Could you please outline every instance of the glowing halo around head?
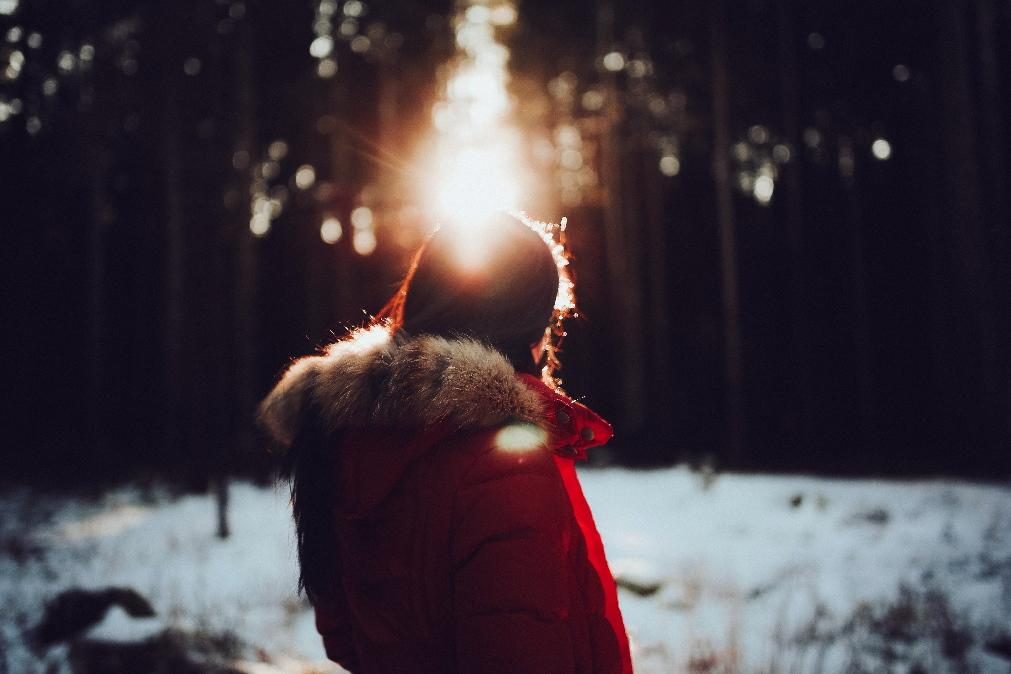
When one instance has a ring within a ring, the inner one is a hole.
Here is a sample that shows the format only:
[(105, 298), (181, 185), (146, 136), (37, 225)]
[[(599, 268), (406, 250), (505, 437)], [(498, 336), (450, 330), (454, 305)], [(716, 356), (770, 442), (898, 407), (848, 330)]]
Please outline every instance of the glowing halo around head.
[(555, 374), (562, 367), (558, 356), (562, 342), (566, 334), (563, 321), (571, 316), (578, 317), (575, 297), (573, 277), (569, 270), (569, 257), (564, 244), (568, 218), (562, 217), (558, 224), (544, 222), (533, 219), (522, 212), (515, 212), (511, 214), (540, 235), (550, 250), (558, 271), (559, 283), (552, 318), (544, 333), (544, 356), (545, 362), (541, 372), (541, 380), (550, 387), (562, 392), (562, 381)]
[(574, 282), (568, 269), (569, 263), (569, 258), (564, 245), (564, 237), (567, 226), (567, 218), (563, 217), (558, 224), (539, 221), (530, 217), (522, 211), (510, 211), (510, 215), (519, 220), (542, 238), (550, 250), (559, 274), (559, 287), (554, 306), (555, 311), (562, 319), (575, 311), (575, 303)]
[(532, 193), (531, 170), (522, 159), (523, 140), (511, 117), (513, 102), (508, 89), (508, 48), (499, 39), (499, 30), (517, 22), (516, 0), (456, 0), (457, 12), (454, 20), (457, 54), (448, 66), (442, 97), (432, 106), (433, 133), (419, 166), (422, 179), (416, 182), (420, 200), (441, 231), (450, 235), (461, 265), (478, 273), (503, 239), (495, 236), (495, 226), (501, 226), (501, 214), (509, 213), (541, 236), (551, 251), (560, 276), (553, 320), (546, 330), (547, 363), (542, 371), (545, 382), (556, 387), (561, 383), (552, 377), (559, 364), (555, 355), (564, 333), (562, 320), (575, 312), (573, 286), (564, 249), (565, 218), (558, 226), (533, 220), (517, 209)]
[(559, 223), (543, 222), (530, 217), (520, 210), (507, 211), (493, 211), (477, 228), (458, 222), (443, 223), (438, 226), (439, 233), (449, 235), (458, 254), (456, 259), (461, 268), (480, 274), (484, 263), (495, 254), (497, 246), (504, 245), (505, 239), (495, 236), (495, 228), (504, 226), (503, 218), (513, 218), (530, 229), (541, 238), (551, 254), (558, 273), (558, 286), (550, 322), (545, 328), (544, 339), (545, 363), (542, 369), (542, 381), (560, 391), (562, 381), (554, 376), (560, 367), (559, 354), (562, 340), (566, 335), (563, 322), (570, 317), (578, 317), (574, 288), (574, 281), (569, 269), (570, 260), (565, 245), (567, 218), (563, 217)]

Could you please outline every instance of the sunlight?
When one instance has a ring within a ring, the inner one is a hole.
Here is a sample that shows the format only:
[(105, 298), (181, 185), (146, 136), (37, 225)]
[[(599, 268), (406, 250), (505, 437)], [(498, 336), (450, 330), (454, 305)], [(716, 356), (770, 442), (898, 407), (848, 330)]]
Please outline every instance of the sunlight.
[(459, 263), (471, 269), (479, 269), (485, 262), (493, 246), (489, 231), (498, 216), (508, 212), (540, 235), (551, 250), (559, 271), (560, 281), (556, 308), (561, 316), (574, 310), (573, 284), (567, 269), (568, 261), (561, 242), (565, 228), (565, 218), (558, 226), (526, 217), (521, 207), (534, 193), (533, 172), (523, 157), (523, 140), (519, 129), (511, 118), (514, 106), (509, 90), (508, 49), (499, 39), (500, 27), (513, 25), (517, 19), (515, 3), (510, 0), (486, 2), (471, 0), (460, 4), (454, 23), (456, 33), (457, 55), (449, 65), (443, 95), (432, 108), (433, 133), (420, 164), (424, 178), (418, 184), (422, 202), (440, 226), (451, 229)]
[(519, 185), (510, 168), (514, 163), (513, 154), (505, 143), (499, 142), (486, 146), (472, 145), (446, 151), (437, 159), (436, 172), (438, 179), (437, 189), (434, 196), (436, 212), (440, 218), (457, 221), (470, 225), (477, 225), (494, 213), (510, 210), (516, 206), (519, 196)]
[(384, 348), (391, 341), (391, 335), (389, 327), (386, 323), (379, 323), (370, 327), (358, 329), (352, 333), (353, 338), (334, 342), (326, 350), (327, 356), (336, 357), (351, 355), (361, 355), (375, 352), (376, 350)]
[(510, 25), (515, 19), (515, 7), (511, 1), (490, 5), (479, 1), (462, 4), (455, 18), (457, 54), (445, 83), (443, 98), (433, 106), (432, 117), (435, 130), (423, 183), (424, 202), (440, 224), (459, 229), (461, 259), (469, 264), (479, 264), (482, 257), (482, 229), (488, 226), (496, 214), (516, 209), (524, 196), (524, 168), (520, 156), (520, 136), (510, 119), (513, 106), (508, 89), (508, 49), (498, 40), (497, 26)]

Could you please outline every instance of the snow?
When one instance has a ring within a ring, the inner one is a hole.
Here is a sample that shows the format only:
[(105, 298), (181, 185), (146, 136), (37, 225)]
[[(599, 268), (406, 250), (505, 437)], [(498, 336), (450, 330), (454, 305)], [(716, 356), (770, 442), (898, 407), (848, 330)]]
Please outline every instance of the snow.
[[(940, 481), (900, 482), (818, 479), (801, 477), (722, 475), (707, 488), (705, 480), (685, 469), (643, 473), (609, 470), (584, 473), (583, 482), (616, 575), (643, 584), (662, 585), (658, 594), (646, 598), (626, 593), (621, 598), (624, 615), (637, 650), (638, 671), (677, 672), (701, 651), (712, 651), (746, 669), (769, 669), (778, 661), (803, 662), (805, 648), (794, 640), (821, 615), (821, 630), (841, 630), (859, 607), (894, 603), (903, 585), (925, 592), (936, 591), (949, 599), (953, 609), (975, 633), (1011, 627), (1011, 489)], [(843, 668), (849, 644), (841, 643), (827, 654), (826, 672)], [(981, 671), (1007, 671), (1008, 662), (993, 670), (982, 652), (969, 653)]]
[[(582, 470), (580, 476), (622, 591), (620, 597), (638, 674), (721, 671), (839, 671), (859, 660), (867, 671), (957, 671), (1008, 672), (1009, 661), (985, 648), (988, 640), (1011, 634), (1011, 488), (939, 480), (910, 482), (723, 474), (712, 477), (674, 468), (654, 471)], [(297, 575), (287, 490), (240, 483), (231, 486), (231, 538), (217, 540), (213, 499), (121, 488), (97, 498), (40, 496), (24, 488), (0, 493), (0, 672), (61, 671), (67, 650), (62, 645), (37, 654), (26, 644), (25, 631), (40, 620), (45, 602), (68, 588), (132, 587), (147, 598), (159, 615), (138, 620), (113, 607), (88, 636), (100, 640), (141, 639), (165, 627), (232, 633), (255, 648), (233, 664), (245, 672), (341, 671), (326, 661), (308, 605), (294, 593)], [(944, 639), (952, 634), (969, 635), (961, 662), (947, 659)]]

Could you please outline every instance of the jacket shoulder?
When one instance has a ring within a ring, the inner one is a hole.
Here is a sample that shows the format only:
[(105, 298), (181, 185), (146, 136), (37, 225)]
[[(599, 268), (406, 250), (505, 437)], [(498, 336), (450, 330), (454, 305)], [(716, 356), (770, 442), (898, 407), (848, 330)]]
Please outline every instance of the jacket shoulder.
[(549, 446), (549, 434), (543, 427), (529, 422), (519, 421), (509, 421), (487, 429), (454, 433), (447, 440), (447, 449), (462, 466), (460, 487), (464, 487), (512, 475), (526, 473), (541, 473), (558, 479), (558, 473), (554, 464), (553, 453)]
[(568, 529), (572, 518), (567, 493), (553, 453), (543, 439), (545, 434), (539, 427), (522, 423), (506, 423), (488, 430), (472, 433), (458, 440), (461, 463), (455, 483), (451, 518), (458, 532), (467, 531), (469, 536), (497, 536), (502, 528), (550, 538), (557, 543), (568, 538), (563, 532)]

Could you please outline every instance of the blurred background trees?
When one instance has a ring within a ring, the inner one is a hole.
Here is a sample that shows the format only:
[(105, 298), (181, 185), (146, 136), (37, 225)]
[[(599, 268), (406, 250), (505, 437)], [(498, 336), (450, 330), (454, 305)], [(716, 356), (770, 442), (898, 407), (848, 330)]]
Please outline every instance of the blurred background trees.
[(310, 352), (381, 307), (429, 227), (418, 151), (442, 123), (439, 109), (461, 24), (490, 24), (509, 48), (513, 112), (534, 188), (523, 202), (531, 216), (554, 221), (566, 217), (583, 318), (570, 324), (562, 375), (567, 388), (612, 418), (619, 432), (610, 458), (633, 466), (710, 459), (720, 467), (852, 473), (1007, 475), (1011, 418), (1009, 351), (1008, 157), (1010, 5), (996, 0), (794, 3), (787, 0), (509, 3), (316, 0), (294, 3), (0, 0), (0, 189), (3, 193), (4, 336), (10, 380), (4, 475), (44, 479), (167, 474), (199, 487), (226, 474), (267, 475), (269, 464), (252, 430), (252, 408), (289, 357)]

